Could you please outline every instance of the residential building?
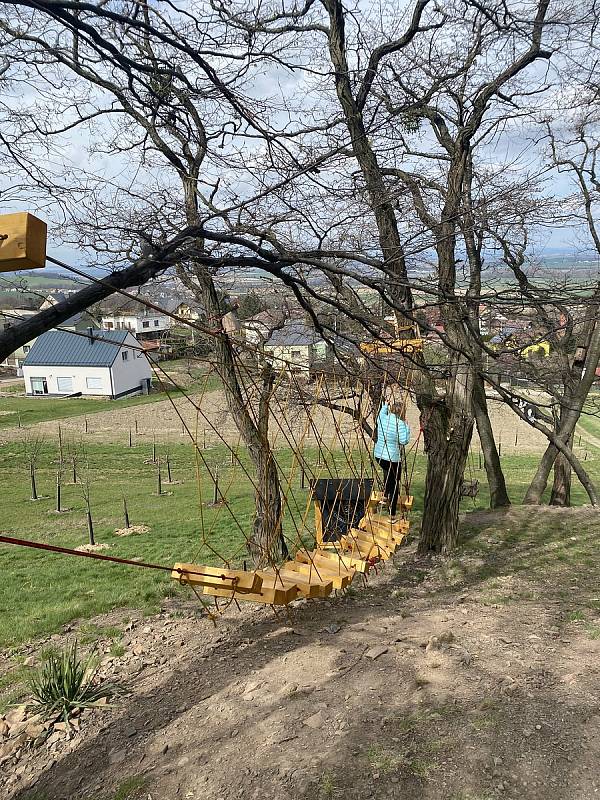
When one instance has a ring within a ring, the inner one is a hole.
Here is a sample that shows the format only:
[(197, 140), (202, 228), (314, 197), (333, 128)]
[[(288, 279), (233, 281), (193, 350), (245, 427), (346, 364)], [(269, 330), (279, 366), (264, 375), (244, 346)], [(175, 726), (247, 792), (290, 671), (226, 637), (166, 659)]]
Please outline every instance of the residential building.
[(318, 362), (324, 361), (327, 356), (327, 344), (313, 329), (301, 321), (287, 321), (281, 328), (271, 331), (263, 346), (265, 356), (276, 369), (287, 368), (292, 371), (307, 372)]
[[(99, 328), (99, 321), (87, 311), (83, 311), (60, 323), (59, 329), (78, 332), (84, 332), (89, 328)], [(38, 311), (29, 309), (5, 309), (0, 312), (0, 329), (4, 330), (38, 313)], [(36, 341), (35, 337), (26, 344), (21, 346), (3, 361), (1, 366), (11, 367), (20, 370), (27, 355)], [(51, 307), (52, 302), (44, 307)]]
[(143, 338), (158, 338), (171, 327), (171, 318), (165, 314), (148, 307), (141, 303), (133, 301), (124, 305), (110, 313), (102, 314), (102, 328), (108, 330), (128, 330)]
[(23, 366), (26, 394), (32, 396), (66, 396), (71, 395), (94, 396), (105, 396), (113, 399), (148, 392), (151, 385), (152, 370), (135, 336), (129, 331), (103, 331), (90, 329), (86, 335), (65, 331), (50, 331), (41, 335), (28, 353)]

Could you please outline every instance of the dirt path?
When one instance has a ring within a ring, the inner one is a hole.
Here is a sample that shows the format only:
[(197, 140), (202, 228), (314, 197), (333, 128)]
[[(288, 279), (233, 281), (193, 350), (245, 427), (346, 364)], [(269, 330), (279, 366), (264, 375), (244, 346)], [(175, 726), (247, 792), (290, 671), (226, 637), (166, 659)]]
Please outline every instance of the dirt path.
[[(130, 693), (113, 709), (88, 715), (75, 739), (40, 747), (10, 767), (2, 797), (14, 800), (70, 800), (111, 798), (249, 800), (319, 800), (377, 798), (414, 800), (489, 800), (500, 797), (531, 800), (593, 800), (600, 790), (600, 630), (583, 623), (580, 607), (600, 609), (597, 559), (558, 579), (546, 566), (552, 548), (535, 550), (526, 533), (516, 547), (472, 550), (449, 563), (415, 562), (411, 547), (401, 550), (381, 575), (344, 598), (295, 605), (290, 620), (276, 620), (268, 609), (232, 611), (214, 628), (192, 605), (173, 600), (159, 617), (129, 623), (123, 641), (125, 654), (105, 661), (106, 675), (124, 682)], [(500, 527), (526, 528), (533, 511), (520, 508), (504, 515), (471, 515), (482, 530), (482, 543)], [(552, 512), (567, 532), (590, 522), (590, 510)], [(526, 573), (514, 572), (515, 555), (529, 559)]]

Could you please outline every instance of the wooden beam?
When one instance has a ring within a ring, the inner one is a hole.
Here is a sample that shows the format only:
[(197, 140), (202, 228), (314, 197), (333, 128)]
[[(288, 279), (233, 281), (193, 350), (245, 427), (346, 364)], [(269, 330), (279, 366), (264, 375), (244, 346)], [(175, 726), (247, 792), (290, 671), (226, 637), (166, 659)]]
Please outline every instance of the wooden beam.
[(182, 584), (192, 584), (206, 587), (223, 588), (229, 591), (233, 590), (237, 593), (251, 592), (256, 593), (261, 592), (262, 578), (255, 572), (248, 572), (240, 570), (231, 570), (212, 566), (181, 563), (176, 563), (171, 574), (172, 578)]
[(0, 215), (0, 272), (16, 270), (44, 268), (46, 259), (47, 224), (28, 212)]

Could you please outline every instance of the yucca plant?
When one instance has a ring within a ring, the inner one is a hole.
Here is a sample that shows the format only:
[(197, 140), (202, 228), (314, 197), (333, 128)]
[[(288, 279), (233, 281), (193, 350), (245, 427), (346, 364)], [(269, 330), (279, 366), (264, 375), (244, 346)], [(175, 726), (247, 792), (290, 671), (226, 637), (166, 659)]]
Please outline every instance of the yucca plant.
[(95, 652), (83, 658), (79, 656), (77, 639), (60, 651), (52, 651), (43, 665), (32, 673), (28, 681), (34, 704), (47, 716), (59, 715), (68, 723), (69, 717), (75, 709), (97, 706), (100, 700), (110, 697), (116, 690), (117, 686), (107, 683), (100, 684), (96, 682), (99, 665)]

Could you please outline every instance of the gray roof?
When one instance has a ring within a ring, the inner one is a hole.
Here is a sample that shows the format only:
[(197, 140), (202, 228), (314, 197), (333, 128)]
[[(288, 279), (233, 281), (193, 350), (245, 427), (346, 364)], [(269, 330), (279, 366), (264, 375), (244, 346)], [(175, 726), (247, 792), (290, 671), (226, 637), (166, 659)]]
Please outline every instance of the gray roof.
[(266, 342), (266, 346), (309, 346), (315, 344), (321, 340), (314, 329), (302, 322), (286, 322), (283, 328), (272, 331)]
[(49, 331), (38, 337), (25, 359), (23, 366), (86, 366), (107, 367), (112, 365), (129, 332), (125, 330), (117, 331), (102, 331), (94, 330), (92, 340), (86, 335), (78, 334), (67, 331)]

